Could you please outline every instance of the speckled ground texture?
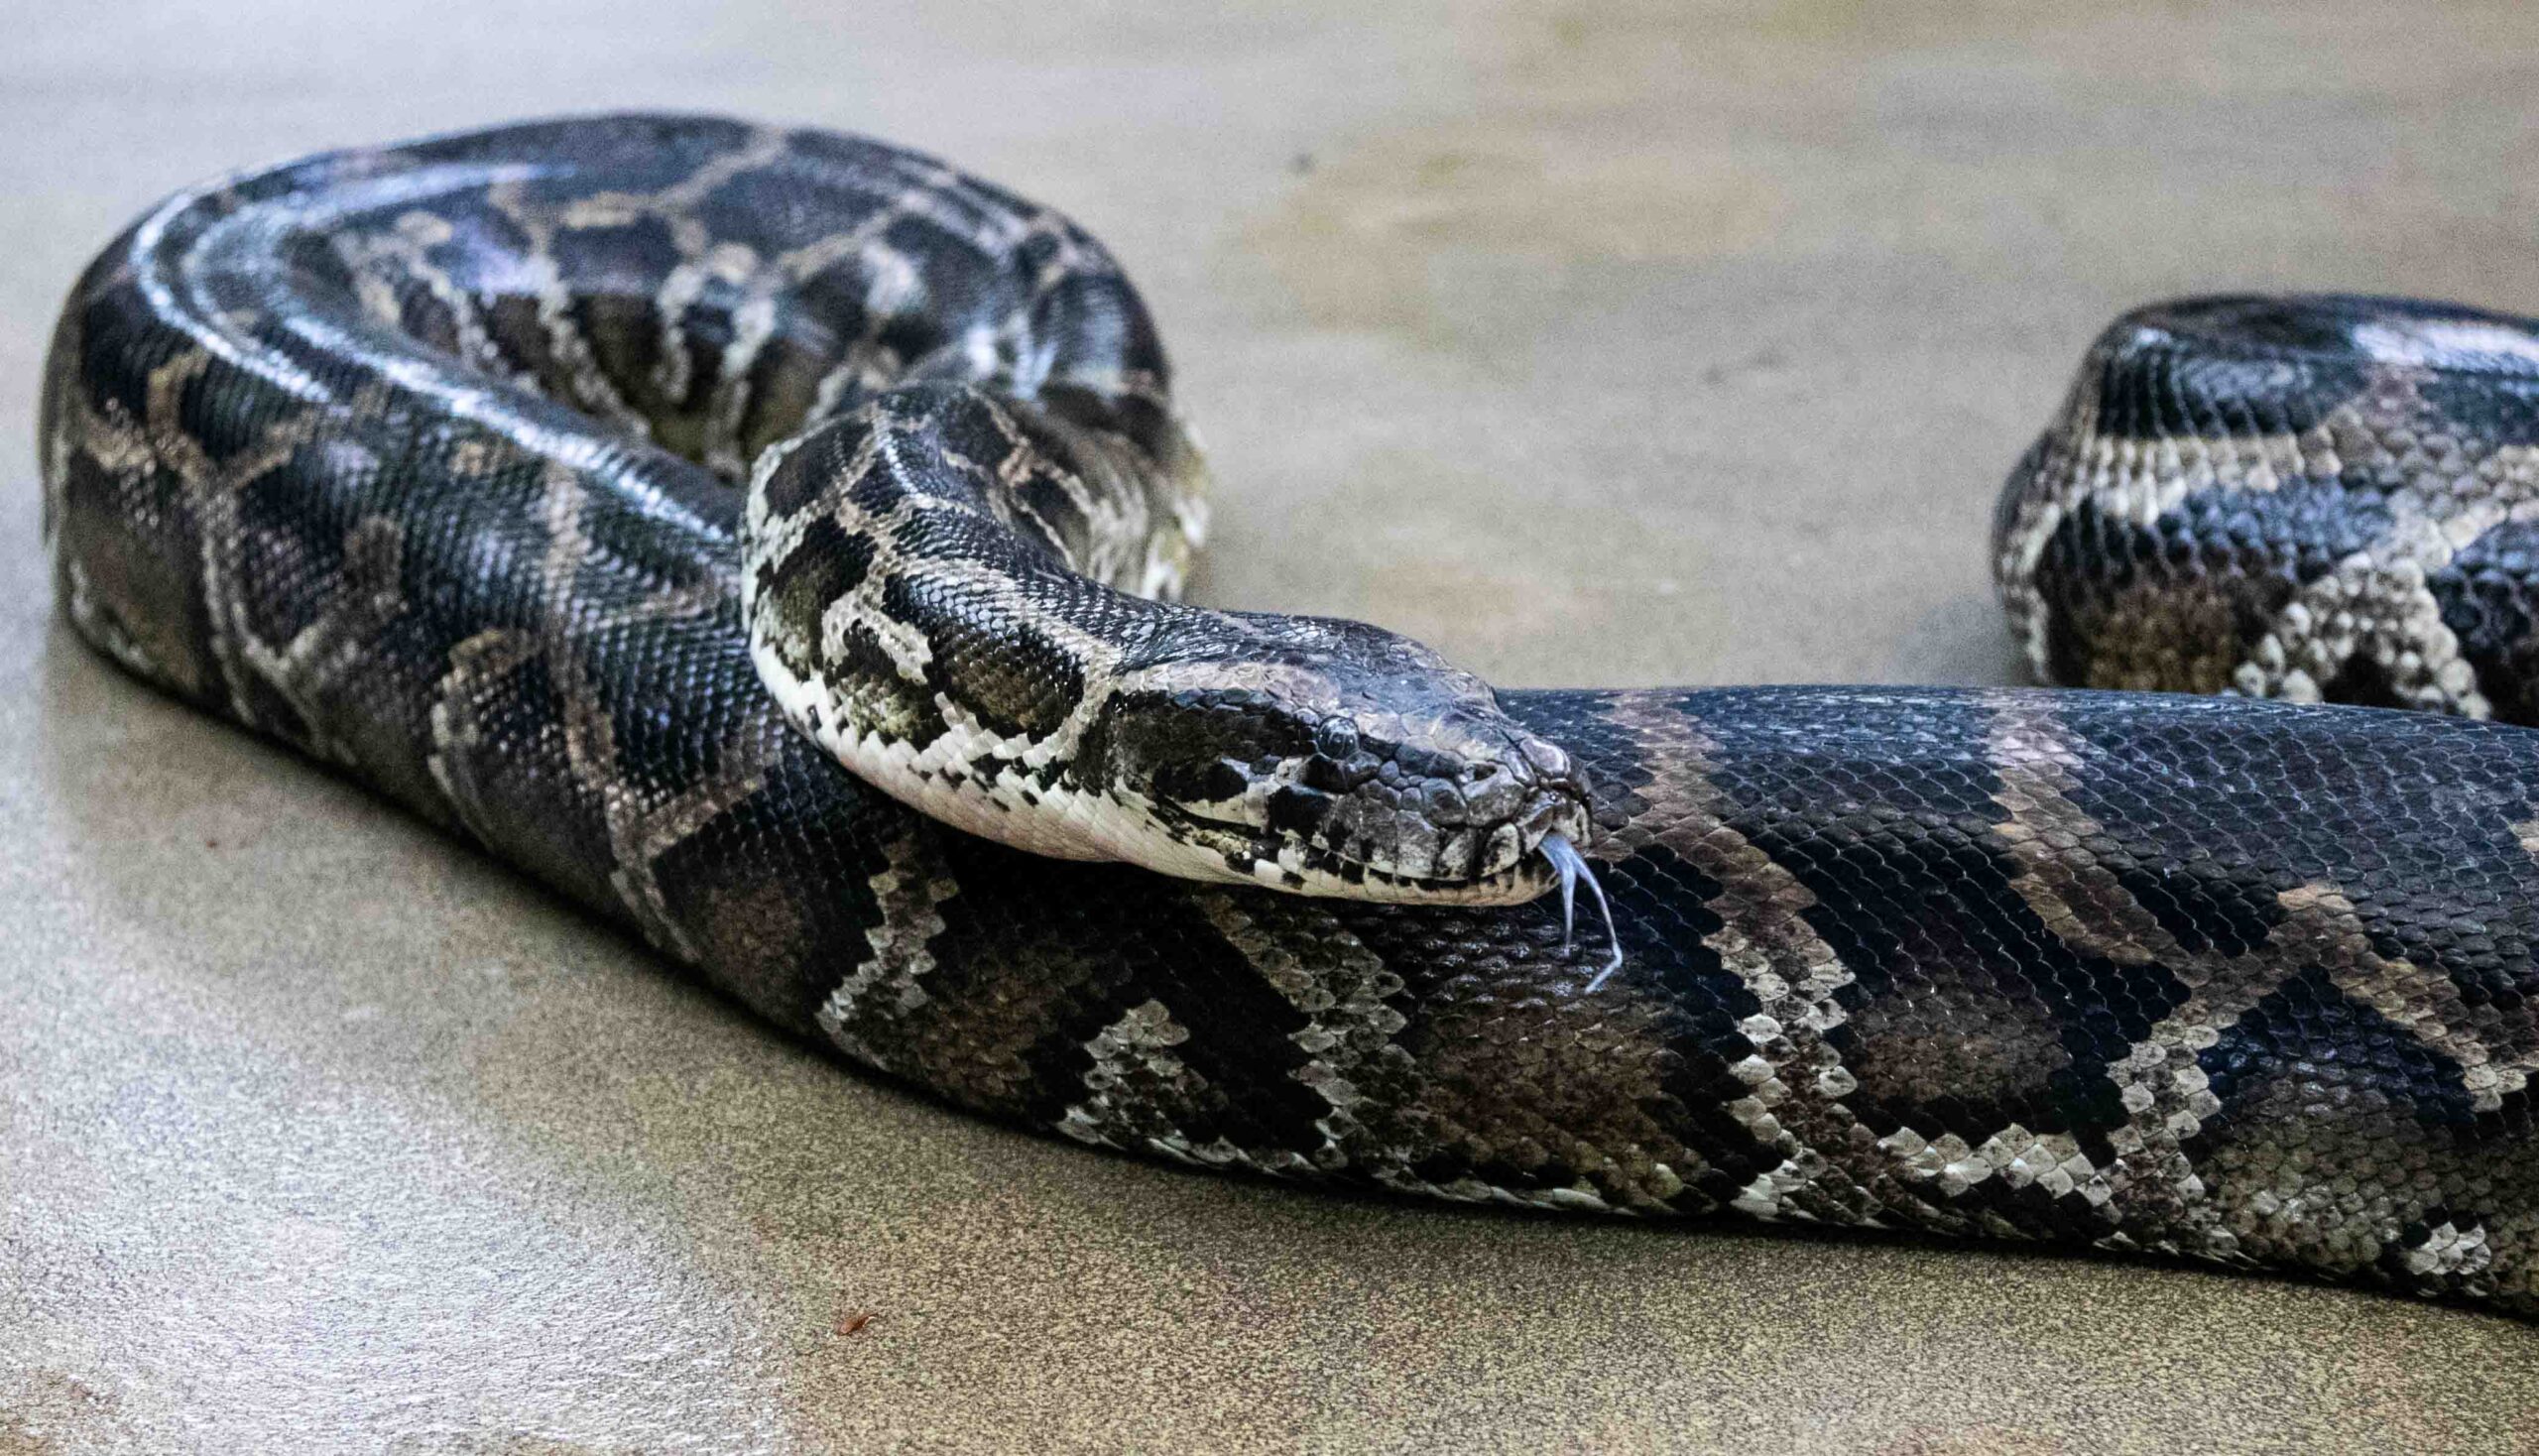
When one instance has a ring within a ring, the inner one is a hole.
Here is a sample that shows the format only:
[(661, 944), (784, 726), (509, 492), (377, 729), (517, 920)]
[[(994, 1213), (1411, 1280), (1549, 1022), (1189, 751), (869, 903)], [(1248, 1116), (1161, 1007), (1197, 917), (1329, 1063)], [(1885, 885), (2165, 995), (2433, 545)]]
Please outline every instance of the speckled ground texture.
[(1996, 681), (2015, 674), (1982, 572), (1990, 498), (2103, 319), (2151, 296), (2234, 287), (2351, 287), (2539, 309), (2539, 10), (2493, 5), (1395, 5), (1370, 23), (1357, 3), (1043, 7), (551, 4), (338, 7), (243, 1), (0, 10), (0, 1452), (1435, 1448), (1974, 1451), (2539, 1449), (2539, 1330), (2364, 1294), (2098, 1262), (1441, 1211), (1185, 1175), (975, 1124), (783, 1039), (509, 874), (265, 746), (162, 703), (93, 661), (53, 619), (35, 542), (34, 395), (44, 332), (74, 270), (124, 220), (173, 186), (253, 160), (566, 108), (682, 105), (871, 132), (932, 150), (1074, 212), (1122, 254), (1159, 313), (1223, 485), (1207, 599), (1363, 616), (1424, 637), (1503, 682)]

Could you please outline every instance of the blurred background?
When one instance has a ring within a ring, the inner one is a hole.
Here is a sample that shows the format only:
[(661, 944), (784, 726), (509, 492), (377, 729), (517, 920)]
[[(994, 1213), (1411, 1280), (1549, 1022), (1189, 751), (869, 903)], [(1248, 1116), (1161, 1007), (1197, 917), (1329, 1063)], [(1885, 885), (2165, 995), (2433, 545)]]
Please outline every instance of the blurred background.
[(2539, 11), (2525, 4), (1571, 4), (631, 5), (30, 4), (0, 6), (0, 1451), (304, 1449), (538, 1452), (778, 1448), (1657, 1447), (1921, 1452), (2144, 1449), (2532, 1449), (2539, 1347), (2519, 1325), (2337, 1290), (2000, 1253), (1477, 1215), (1190, 1177), (972, 1123), (783, 1040), (508, 874), (269, 749), (164, 704), (97, 665), (54, 624), (36, 540), (35, 388), (47, 330), (71, 276), (117, 227), (178, 184), (306, 151), (567, 110), (673, 106), (870, 133), (927, 150), (1076, 215), (1119, 254), (1156, 311), (1221, 486), (1203, 599), (1364, 617), (1423, 638), (1500, 682), (2003, 681), (2017, 676), (1984, 573), (1991, 499), (2098, 328), (2124, 306), (2174, 293), (2290, 288), (2408, 293), (2539, 312)]

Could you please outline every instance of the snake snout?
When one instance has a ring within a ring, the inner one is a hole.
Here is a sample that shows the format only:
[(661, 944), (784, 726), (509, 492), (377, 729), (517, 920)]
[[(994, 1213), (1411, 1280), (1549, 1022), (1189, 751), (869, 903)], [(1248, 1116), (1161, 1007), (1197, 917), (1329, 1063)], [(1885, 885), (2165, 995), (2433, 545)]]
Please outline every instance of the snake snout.
[(1383, 817), (1390, 873), (1412, 897), (1474, 903), (1515, 903), (1535, 898), (1557, 882), (1539, 851), (1546, 836), (1559, 835), (1582, 844), (1592, 837), (1587, 783), (1565, 752), (1503, 721), (1457, 716), (1392, 747), (1389, 758), (1396, 773), (1417, 781), (1417, 791), (1395, 796), (1396, 811)]
[[(1511, 751), (1502, 760), (1506, 775), (1493, 774), (1483, 792), (1494, 815), (1516, 824), (1528, 855), (1546, 834), (1558, 833), (1575, 845), (1587, 845), (1594, 837), (1589, 780), (1564, 750), (1546, 741), (1525, 733), (1512, 739)], [(1502, 801), (1509, 805), (1504, 815), (1497, 812)]]
[(1593, 832), (1583, 786), (1558, 786), (1537, 789), (1526, 802), (1523, 813), (1516, 820), (1522, 840), (1529, 850), (1537, 846), (1545, 835), (1558, 833), (1575, 845), (1592, 842)]
[(1499, 762), (1488, 764), (1469, 778), (1460, 805), (1462, 821), (1487, 825), (1513, 825), (1521, 839), (1523, 852), (1530, 853), (1545, 833), (1562, 833), (1576, 843), (1586, 843), (1591, 836), (1586, 784), (1556, 747), (1534, 741)]

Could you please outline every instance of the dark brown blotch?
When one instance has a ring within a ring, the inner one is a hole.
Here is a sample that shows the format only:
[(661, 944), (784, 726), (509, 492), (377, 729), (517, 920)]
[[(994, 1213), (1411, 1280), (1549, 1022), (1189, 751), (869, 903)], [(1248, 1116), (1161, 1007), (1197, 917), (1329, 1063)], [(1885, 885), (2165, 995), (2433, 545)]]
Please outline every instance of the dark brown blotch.
[(845, 531), (830, 517), (814, 519), (785, 560), (759, 568), (760, 610), (771, 615), (770, 630), (766, 635), (792, 671), (806, 676), (817, 667), (822, 620), (829, 605), (861, 585), (874, 559), (874, 545), (864, 534)]

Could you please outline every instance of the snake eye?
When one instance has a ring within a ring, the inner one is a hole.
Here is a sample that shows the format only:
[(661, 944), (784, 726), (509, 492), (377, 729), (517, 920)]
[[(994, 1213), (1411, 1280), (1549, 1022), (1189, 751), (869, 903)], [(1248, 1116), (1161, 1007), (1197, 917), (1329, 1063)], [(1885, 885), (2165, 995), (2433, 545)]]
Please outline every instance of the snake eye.
[(1316, 754), (1335, 762), (1344, 761), (1356, 754), (1360, 746), (1360, 737), (1354, 721), (1346, 716), (1336, 714), (1322, 720), (1314, 732), (1313, 744)]

